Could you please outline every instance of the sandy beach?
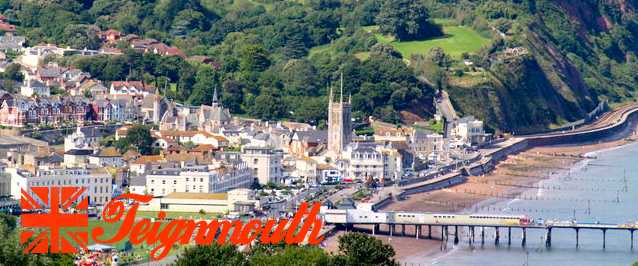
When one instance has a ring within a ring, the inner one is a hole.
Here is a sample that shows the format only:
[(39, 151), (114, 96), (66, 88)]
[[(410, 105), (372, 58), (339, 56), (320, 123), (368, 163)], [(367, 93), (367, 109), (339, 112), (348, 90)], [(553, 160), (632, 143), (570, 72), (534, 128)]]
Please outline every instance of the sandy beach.
[[(534, 148), (509, 157), (498, 165), (495, 170), (485, 176), (471, 176), (465, 183), (449, 188), (432, 192), (411, 195), (404, 200), (392, 202), (383, 209), (390, 211), (456, 212), (474, 212), (489, 211), (494, 201), (514, 199), (521, 195), (523, 191), (533, 188), (540, 182), (552, 174), (565, 174), (579, 161), (587, 159), (584, 155), (590, 152), (613, 148), (632, 143), (638, 139), (634, 136), (624, 139), (592, 144), (542, 147)], [(396, 258), (403, 263), (418, 263), (425, 258), (439, 256), (444, 253), (441, 249), (440, 232), (436, 226), (432, 228), (432, 239), (427, 239), (427, 231), (422, 232), (422, 239), (415, 239), (415, 227), (406, 227), (404, 236), (402, 236), (401, 227), (397, 227), (395, 235), (391, 237), (385, 234), (375, 236), (381, 240), (392, 245), (396, 252)], [(326, 241), (326, 250), (331, 251), (337, 251), (337, 237), (345, 232), (339, 232)], [(367, 231), (371, 228), (360, 227), (356, 230)], [(381, 227), (381, 231), (388, 232), (387, 228)]]

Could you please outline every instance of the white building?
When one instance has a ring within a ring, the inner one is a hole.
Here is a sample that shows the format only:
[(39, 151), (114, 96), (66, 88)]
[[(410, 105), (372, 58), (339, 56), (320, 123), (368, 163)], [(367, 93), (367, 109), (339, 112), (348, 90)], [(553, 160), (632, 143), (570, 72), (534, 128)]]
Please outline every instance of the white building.
[(174, 192), (162, 197), (153, 198), (148, 205), (142, 205), (139, 210), (148, 211), (188, 212), (195, 213), (199, 212), (225, 214), (223, 213), (251, 213), (257, 207), (259, 207), (259, 200), (256, 200), (253, 190), (242, 188), (244, 189), (234, 189), (224, 193), (198, 193)]
[(485, 141), (487, 136), (483, 128), (483, 122), (474, 118), (473, 116), (468, 116), (457, 120), (453, 123), (454, 125), (451, 131), (451, 137), (464, 143), (469, 146), (479, 144)]
[(97, 147), (105, 134), (98, 128), (92, 127), (87, 127), (83, 128), (78, 126), (75, 132), (65, 137), (64, 142), (64, 148), (65, 152), (70, 150), (77, 149), (90, 149), (93, 147)]
[(11, 196), (18, 201), (21, 197), (21, 190), (29, 191), (30, 187), (50, 187), (54, 186), (69, 187), (83, 187), (86, 189), (81, 199), (88, 196), (89, 205), (102, 205), (110, 201), (113, 191), (113, 177), (103, 169), (69, 168), (64, 168), (44, 170), (39, 171), (35, 174), (20, 169), (12, 168), (7, 168), (7, 172), (11, 175)]
[(35, 95), (40, 96), (50, 96), (50, 88), (40, 81), (28, 78), (23, 83), (20, 88), (20, 94), (27, 97), (30, 97)]
[(145, 84), (141, 81), (113, 81), (109, 89), (109, 95), (118, 95), (141, 96), (145, 96), (156, 92), (156, 88), (147, 84)]
[(343, 174), (341, 179), (356, 179), (365, 180), (369, 177), (376, 179), (399, 179), (402, 175), (402, 169), (401, 156), (396, 150), (389, 148), (377, 143), (367, 142), (354, 142), (349, 145), (343, 153), (342, 159), (337, 161), (337, 167)]
[(410, 136), (409, 141), (410, 150), (414, 155), (422, 160), (428, 160), (428, 158), (433, 159), (429, 161), (442, 161), (446, 160), (447, 156), (446, 157), (447, 151), (446, 142), (442, 135), (430, 131), (422, 130), (415, 130), (413, 134)]
[(248, 188), (253, 184), (254, 178), (249, 168), (242, 164), (235, 165), (224, 165), (211, 170), (208, 166), (201, 166), (181, 168), (151, 170), (146, 177), (146, 193), (156, 196), (164, 196), (174, 192), (218, 193), (225, 192), (232, 189), (239, 188)]
[(244, 147), (240, 158), (246, 163), (248, 167), (252, 169), (253, 173), (257, 178), (260, 184), (264, 185), (270, 183), (281, 183), (283, 176), (283, 151), (267, 147)]

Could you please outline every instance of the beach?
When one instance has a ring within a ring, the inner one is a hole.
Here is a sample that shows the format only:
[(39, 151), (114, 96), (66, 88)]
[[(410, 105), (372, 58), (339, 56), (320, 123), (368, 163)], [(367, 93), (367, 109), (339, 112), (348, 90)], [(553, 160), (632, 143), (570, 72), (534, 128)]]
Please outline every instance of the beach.
[[(517, 199), (525, 190), (536, 188), (541, 180), (547, 179), (551, 175), (569, 175), (570, 169), (579, 162), (590, 157), (584, 156), (592, 152), (622, 146), (637, 141), (636, 137), (632, 136), (627, 138), (611, 141), (578, 145), (541, 147), (533, 148), (511, 156), (497, 165), (493, 171), (483, 176), (470, 176), (466, 182), (449, 188), (426, 193), (413, 194), (400, 201), (395, 201), (384, 207), (383, 211), (410, 211), (459, 213), (457, 212), (478, 213), (492, 211), (490, 205), (497, 201)], [(426, 239), (428, 234), (425, 230), (421, 233), (422, 239), (416, 239), (414, 227), (406, 227), (404, 235), (401, 227), (397, 226), (395, 233), (391, 238), (387, 233), (378, 234), (375, 237), (393, 246), (396, 252), (395, 258), (404, 263), (417, 263), (425, 258), (441, 256), (445, 251), (441, 249), (440, 232), (438, 227), (432, 227), (432, 239)], [(326, 249), (333, 252), (337, 250), (338, 242), (338, 236), (345, 233), (341, 231), (326, 240)], [(370, 228), (363, 226), (355, 229), (369, 232)], [(386, 233), (388, 229), (382, 226), (380, 230)]]

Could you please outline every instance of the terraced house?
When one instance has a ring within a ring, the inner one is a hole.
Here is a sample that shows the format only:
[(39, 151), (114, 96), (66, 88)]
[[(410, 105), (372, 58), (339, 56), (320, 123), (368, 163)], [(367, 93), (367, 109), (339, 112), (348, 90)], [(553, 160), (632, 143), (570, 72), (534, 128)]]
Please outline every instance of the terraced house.
[(43, 124), (50, 125), (58, 125), (64, 122), (82, 122), (91, 117), (91, 110), (89, 102), (84, 99), (77, 97), (42, 97), (33, 99), (18, 95), (7, 95), (0, 98), (0, 125), (12, 127), (24, 127), (30, 124), (35, 125)]

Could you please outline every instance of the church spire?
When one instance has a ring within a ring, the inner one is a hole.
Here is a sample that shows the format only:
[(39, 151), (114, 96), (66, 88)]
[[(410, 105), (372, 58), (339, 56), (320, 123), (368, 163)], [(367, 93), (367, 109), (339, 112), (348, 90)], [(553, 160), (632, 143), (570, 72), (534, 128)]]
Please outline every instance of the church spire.
[(332, 84), (330, 83), (328, 83), (329, 93), (329, 103), (332, 104), (333, 102), (333, 91)]
[(214, 104), (218, 103), (218, 98), (217, 89), (215, 86), (214, 91), (212, 102)]
[(340, 79), (340, 103), (343, 103), (343, 72), (341, 72)]

